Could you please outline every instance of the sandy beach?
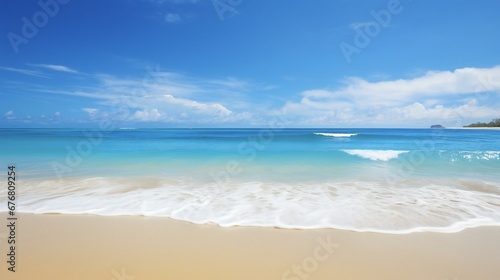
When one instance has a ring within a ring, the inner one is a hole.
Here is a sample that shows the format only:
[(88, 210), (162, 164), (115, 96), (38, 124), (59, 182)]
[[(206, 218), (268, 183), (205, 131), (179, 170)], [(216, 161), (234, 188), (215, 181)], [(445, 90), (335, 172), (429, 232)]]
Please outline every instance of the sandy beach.
[[(87, 215), (46, 215), (18, 214), (16, 273), (9, 272), (4, 260), (0, 274), (0, 279), (66, 279), (146, 280), (151, 279), (370, 279), (437, 279), (441, 280), (498, 279), (500, 252), (500, 227), (483, 227), (470, 229), (457, 233), (418, 233), (394, 235), (333, 230), (288, 230), (268, 228), (242, 227), (223, 228), (213, 225), (199, 225), (163, 218), (121, 216), (111, 217)], [(5, 227), (1, 232), (0, 248), (5, 261), (7, 248)], [(1, 218), (5, 221), (7, 216), (3, 212)]]

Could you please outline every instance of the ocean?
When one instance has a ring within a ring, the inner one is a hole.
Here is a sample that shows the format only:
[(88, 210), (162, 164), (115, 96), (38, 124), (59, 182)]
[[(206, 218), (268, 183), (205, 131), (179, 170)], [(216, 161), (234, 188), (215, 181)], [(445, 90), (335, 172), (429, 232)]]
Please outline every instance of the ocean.
[[(386, 233), (406, 233), (422, 231), (451, 232), (482, 225), (500, 225), (500, 130), (463, 129), (287, 129), (277, 126), (258, 129), (138, 129), (128, 128), (104, 130), (96, 129), (0, 129), (0, 163), (4, 171), (0, 177), (7, 184), (7, 166), (15, 166), (17, 173), (17, 211), (27, 213), (93, 214), (102, 215), (135, 215), (165, 217), (201, 224), (216, 224), (222, 226), (254, 226), (299, 229), (331, 228)], [(7, 211), (7, 187), (0, 188), (0, 211)]]

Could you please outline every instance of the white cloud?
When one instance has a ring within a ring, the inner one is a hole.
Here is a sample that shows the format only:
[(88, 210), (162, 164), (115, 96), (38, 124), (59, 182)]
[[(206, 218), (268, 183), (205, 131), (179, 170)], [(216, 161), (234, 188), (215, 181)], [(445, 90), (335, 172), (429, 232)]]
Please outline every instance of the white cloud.
[(60, 117), (61, 115), (61, 113), (59, 112), (55, 112), (55, 114), (53, 114), (57, 117)]
[(104, 74), (94, 75), (99, 83), (93, 88), (87, 88), (84, 92), (80, 89), (74, 90), (38, 90), (49, 93), (69, 95), (96, 99), (99, 105), (108, 107), (100, 110), (92, 108), (83, 108), (82, 110), (88, 113), (90, 118), (113, 118), (121, 120), (176, 122), (225, 122), (240, 121), (247, 118), (249, 114), (235, 113), (223, 103), (228, 103), (240, 108), (246, 104), (238, 98), (245, 98), (243, 93), (257, 87), (249, 82), (232, 77), (221, 79), (207, 79), (192, 77), (172, 72), (165, 72), (156, 67), (156, 69), (148, 68), (142, 79), (126, 79)]
[(449, 95), (466, 94), (500, 90), (500, 66), (492, 68), (466, 68), (458, 69), (452, 72), (448, 71), (433, 71), (427, 72), (424, 76), (411, 79), (403, 79), (371, 83), (362, 79), (356, 78), (349, 79), (345, 88), (335, 91), (334, 94), (354, 98), (361, 98), (365, 101), (369, 100), (372, 103), (386, 104), (386, 102), (395, 102), (407, 100), (417, 97), (427, 97)]
[(141, 111), (136, 111), (134, 115), (133, 115), (131, 119), (134, 120), (142, 121), (146, 122), (151, 121), (157, 121), (161, 119), (162, 115), (158, 110), (159, 109), (149, 109), (151, 110), (146, 109)]
[(13, 120), (17, 118), (13, 116), (14, 114), (15, 113), (11, 110), (10, 110), (4, 114), (6, 118), (6, 119), (11, 120)]
[(187, 99), (180, 98), (176, 98), (171, 95), (165, 95), (164, 97), (166, 102), (170, 104), (177, 105), (184, 107), (196, 113), (201, 114), (209, 114), (219, 116), (227, 116), (233, 113), (221, 104), (213, 103), (208, 104), (195, 101)]
[(77, 73), (79, 72), (66, 66), (61, 65), (43, 64), (29, 64), (27, 65), (38, 67), (47, 69), (55, 71), (65, 72), (70, 73)]
[(91, 98), (100, 106), (100, 110), (93, 108), (83, 108), (90, 118), (105, 117), (119, 120), (212, 124), (228, 123), (251, 124), (266, 124), (272, 113), (285, 114), (288, 124), (295, 126), (424, 126), (436, 122), (444, 125), (474, 122), (498, 117), (500, 86), (500, 66), (489, 68), (463, 68), (452, 71), (429, 71), (417, 77), (379, 81), (373, 82), (362, 78), (352, 77), (344, 80), (341, 86), (334, 88), (318, 88), (303, 91), (298, 99), (290, 100), (283, 105), (267, 100), (258, 99), (248, 93), (263, 92), (263, 87), (247, 81), (231, 77), (220, 79), (199, 78), (172, 72), (167, 72), (148, 68), (144, 78), (123, 78), (102, 74), (91, 76), (97, 80), (95, 87), (77, 88), (73, 90), (43, 90), (46, 92)]
[(90, 117), (92, 117), (96, 116), (99, 111), (99, 109), (91, 108), (82, 108), (82, 112), (83, 111), (89, 114)]
[(499, 112), (497, 109), (490, 107), (477, 105), (477, 99), (472, 99), (463, 104), (454, 105), (446, 107), (442, 105), (438, 105), (433, 107), (427, 107), (418, 102), (399, 108), (394, 108), (386, 112), (384, 118), (385, 120), (395, 119), (405, 121), (422, 120), (424, 121), (437, 120), (445, 121), (448, 125), (457, 126), (462, 126), (467, 124), (476, 119), (488, 119), (497, 116)]
[(165, 17), (165, 21), (169, 23), (172, 23), (179, 22), (181, 19), (180, 15), (175, 13), (168, 13)]
[[(180, 98), (169, 95), (155, 96), (157, 95), (149, 95), (141, 98), (131, 107), (140, 108), (130, 118), (130, 120), (143, 121), (181, 122), (186, 121), (204, 122), (223, 121), (229, 121), (233, 114), (233, 112), (222, 105), (215, 102), (205, 103), (185, 98)], [(242, 115), (235, 118), (241, 119)]]
[(365, 125), (370, 124), (378, 124), (382, 126), (389, 123), (395, 124), (399, 123), (413, 125), (412, 121), (419, 121), (444, 120), (456, 122), (457, 118), (465, 122), (470, 119), (477, 118), (490, 118), (498, 115), (498, 104), (479, 105), (478, 99), (488, 93), (500, 94), (500, 66), (490, 68), (464, 68), (453, 71), (431, 71), (418, 78), (392, 80), (377, 82), (370, 82), (360, 78), (350, 78), (346, 80), (344, 86), (335, 90), (325, 89), (309, 90), (302, 92), (300, 102), (287, 102), (282, 110), (288, 114), (298, 116), (304, 124), (340, 124), (345, 123)]

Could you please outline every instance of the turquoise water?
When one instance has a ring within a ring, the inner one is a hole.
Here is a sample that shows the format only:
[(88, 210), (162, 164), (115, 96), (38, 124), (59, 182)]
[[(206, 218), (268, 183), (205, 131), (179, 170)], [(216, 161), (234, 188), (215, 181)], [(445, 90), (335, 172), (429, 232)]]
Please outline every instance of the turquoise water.
[[(105, 215), (140, 215), (163, 216), (200, 223), (215, 223), (223, 226), (242, 225), (271, 226), (289, 228), (343, 228), (362, 231), (407, 232), (423, 230), (438, 231), (454, 231), (467, 227), (485, 224), (500, 224), (500, 130), (438, 129), (297, 129), (264, 128), (260, 129), (118, 129), (109, 131), (68, 129), (0, 129), (0, 162), (5, 166), (15, 164), (22, 182), (20, 211), (36, 213), (89, 213)], [(1, 190), (1, 199), (5, 200), (6, 192)]]

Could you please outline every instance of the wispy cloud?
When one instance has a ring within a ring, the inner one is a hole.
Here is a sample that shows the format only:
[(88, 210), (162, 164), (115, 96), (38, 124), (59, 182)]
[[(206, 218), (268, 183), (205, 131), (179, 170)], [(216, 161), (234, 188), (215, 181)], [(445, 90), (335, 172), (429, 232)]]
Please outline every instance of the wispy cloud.
[(374, 25), (377, 23), (373, 21), (369, 21), (371, 22), (356, 22), (352, 23), (349, 25), (351, 29), (357, 29), (368, 26)]
[(34, 70), (24, 69), (8, 67), (4, 67), (0, 66), (0, 69), (7, 71), (9, 71), (19, 73), (26, 75), (34, 76), (39, 77), (48, 77), (45, 75), (41, 72)]
[(200, 112), (204, 112), (216, 115), (223, 116), (228, 116), (232, 114), (232, 111), (228, 110), (227, 108), (220, 104), (214, 103), (202, 103), (195, 101), (187, 99), (180, 98), (176, 98), (171, 95), (165, 95), (164, 97), (165, 101), (172, 105), (176, 105), (192, 110)]
[(165, 17), (165, 21), (169, 23), (175, 23), (181, 21), (181, 18), (179, 14), (173, 13), (168, 13)]
[(11, 110), (10, 110), (3, 115), (5, 116), (7, 120), (14, 120), (17, 118), (15, 117), (14, 116), (14, 112)]
[(61, 94), (95, 99), (100, 109), (92, 108), (81, 108), (93, 119), (104, 117), (109, 117), (113, 115), (113, 108), (126, 107), (127, 115), (120, 114), (121, 121), (137, 121), (144, 122), (148, 121), (165, 122), (196, 122), (200, 123), (219, 122), (230, 122), (236, 120), (251, 119), (250, 114), (243, 112), (238, 113), (228, 108), (234, 104), (234, 100), (255, 86), (252, 83), (232, 77), (221, 79), (207, 79), (188, 76), (179, 73), (162, 71), (157, 67), (153, 69), (148, 67), (148, 74), (143, 78), (123, 78), (105, 74), (99, 74), (93, 75), (95, 85), (87, 88), (61, 89), (43, 89), (37, 91), (55, 94)]
[(36, 67), (43, 68), (55, 71), (65, 72), (70, 73), (77, 73), (79, 72), (66, 66), (61, 65), (45, 64), (28, 64), (28, 65)]
[(197, 0), (141, 0), (152, 4), (156, 6), (154, 13), (147, 16), (155, 21), (169, 24), (173, 24), (188, 21), (195, 17), (192, 10), (187, 7), (191, 7), (201, 1)]
[(26, 64), (29, 66), (33, 68), (39, 68), (35, 70), (33, 69), (16, 68), (12, 67), (6, 67), (0, 66), (0, 69), (7, 71), (18, 73), (26, 75), (45, 78), (49, 77), (51, 76), (47, 73), (40, 70), (45, 69), (53, 71), (54, 71), (70, 73), (77, 73), (79, 72), (75, 70), (65, 66), (60, 65), (44, 64)]
[(249, 82), (231, 77), (227, 77), (227, 78), (223, 80), (219, 79), (207, 80), (207, 82), (212, 84), (226, 87), (236, 89), (244, 89), (242, 90), (249, 88), (250, 86)]
[(95, 115), (99, 110), (94, 108), (82, 108), (82, 112), (83, 111), (91, 115)]

